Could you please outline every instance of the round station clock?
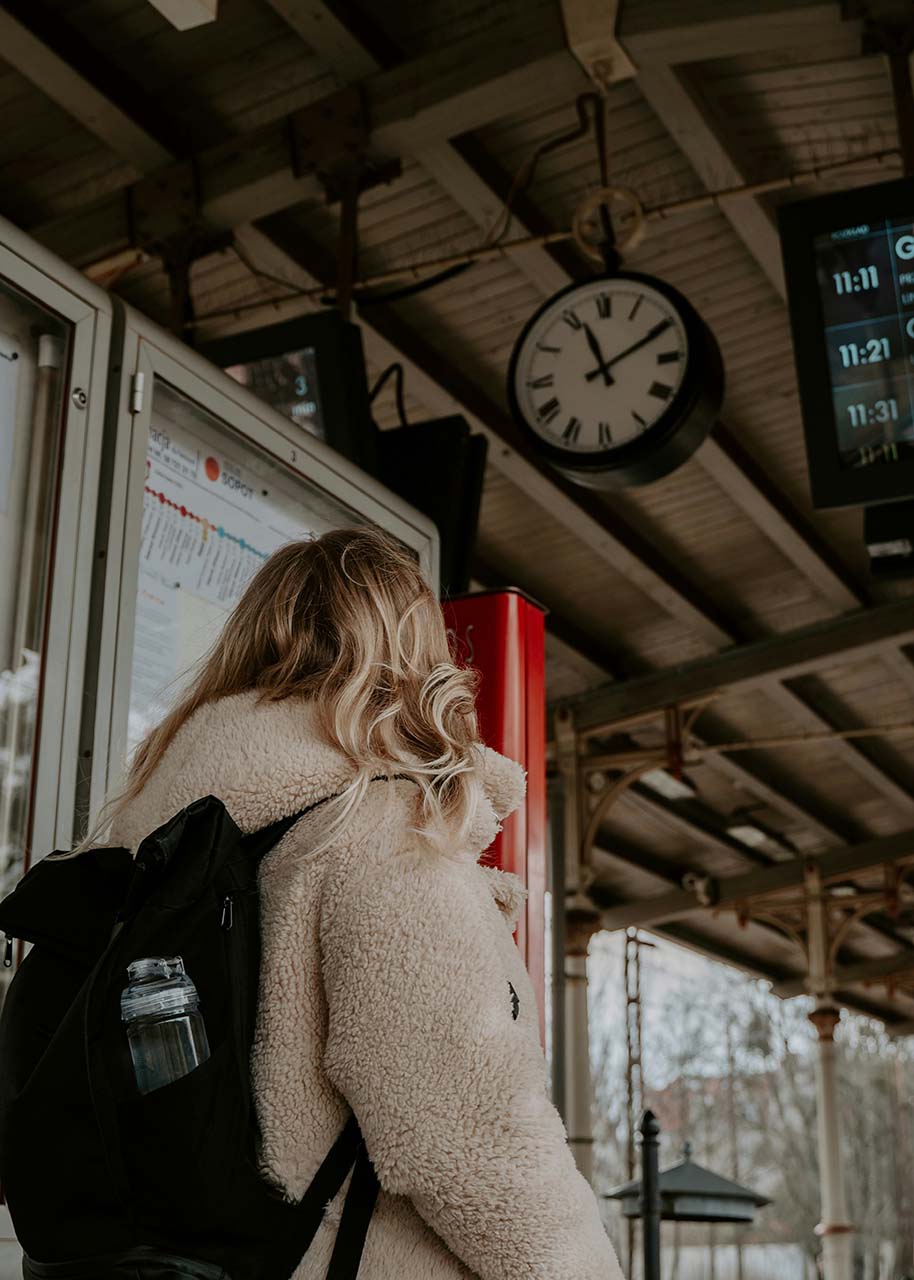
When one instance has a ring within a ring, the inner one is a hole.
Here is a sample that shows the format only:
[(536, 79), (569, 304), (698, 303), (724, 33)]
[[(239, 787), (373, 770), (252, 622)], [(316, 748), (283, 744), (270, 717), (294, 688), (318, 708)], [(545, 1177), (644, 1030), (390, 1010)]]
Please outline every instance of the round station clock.
[(723, 367), (714, 336), (687, 300), (667, 283), (641, 274), (621, 272), (567, 287), (548, 300), (526, 324), (515, 345), (509, 366), (508, 393), (513, 414), (539, 451), (562, 475), (589, 487), (611, 489), (648, 483), (669, 474), (695, 451), (715, 423), (723, 400)]

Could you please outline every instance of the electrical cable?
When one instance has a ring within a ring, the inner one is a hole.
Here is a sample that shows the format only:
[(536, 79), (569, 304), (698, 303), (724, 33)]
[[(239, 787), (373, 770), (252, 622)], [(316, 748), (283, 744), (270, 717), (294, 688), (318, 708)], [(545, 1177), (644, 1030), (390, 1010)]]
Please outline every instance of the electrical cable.
[(280, 286), (290, 290), (292, 295), (300, 295), (303, 291), (298, 286), (289, 281), (258, 268), (241, 248), (236, 239), (233, 239), (230, 247), (237, 257), (250, 273), (256, 277)]
[[(461, 275), (477, 263), (473, 261), (464, 261), (447, 267), (431, 276), (411, 282), (405, 285), (380, 292), (369, 290), (356, 290), (353, 294), (353, 300), (358, 307), (363, 307), (399, 301), (416, 295)], [(323, 295), (320, 301), (325, 305), (335, 305), (334, 295)]]
[[(647, 225), (708, 208), (725, 208), (729, 200), (761, 195), (786, 189), (814, 185), (833, 175), (866, 165), (882, 168), (896, 165), (900, 154), (897, 146), (874, 152), (858, 154), (845, 159), (778, 177), (708, 192), (645, 208), (629, 188), (614, 187), (589, 193), (579, 205), (571, 229), (556, 229), (543, 234), (522, 236), (510, 242), (474, 248), (429, 261), (409, 262), (362, 280), (357, 286), (357, 292), (374, 301), (395, 300), (370, 292), (374, 289), (431, 268), (441, 277), (458, 267), (466, 268), (477, 262), (508, 260), (514, 254), (580, 239), (580, 247), (597, 261), (604, 261), (599, 249), (582, 233), (592, 211), (588, 206), (595, 200), (623, 200), (630, 205), (635, 226), (620, 237), (622, 249), (632, 249), (647, 229)], [(281, 278), (262, 271), (239, 253), (236, 245), (235, 251), (255, 277), (273, 281), (288, 292), (282, 294), (238, 303), (197, 315), (191, 328), (218, 318), (239, 316), (262, 307), (277, 306), (296, 297), (316, 301), (329, 297), (326, 284), (300, 288)], [(410, 283), (422, 287), (426, 280), (414, 280)]]
[(409, 425), (406, 413), (404, 395), (404, 371), (402, 363), (394, 362), (381, 372), (369, 393), (369, 403), (373, 403), (391, 376), (395, 378), (394, 389), (396, 406), (401, 426), (405, 427)]

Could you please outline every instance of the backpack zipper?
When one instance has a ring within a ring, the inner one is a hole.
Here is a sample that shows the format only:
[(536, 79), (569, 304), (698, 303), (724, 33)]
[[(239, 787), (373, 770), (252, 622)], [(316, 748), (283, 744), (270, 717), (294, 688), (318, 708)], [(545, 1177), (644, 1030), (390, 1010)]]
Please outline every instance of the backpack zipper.
[(231, 930), (233, 926), (233, 900), (232, 895), (226, 895), (223, 902), (221, 921), (221, 927), (225, 930)]
[(15, 940), (11, 935), (6, 935), (6, 939), (3, 966), (5, 968), (12, 968), (13, 945)]

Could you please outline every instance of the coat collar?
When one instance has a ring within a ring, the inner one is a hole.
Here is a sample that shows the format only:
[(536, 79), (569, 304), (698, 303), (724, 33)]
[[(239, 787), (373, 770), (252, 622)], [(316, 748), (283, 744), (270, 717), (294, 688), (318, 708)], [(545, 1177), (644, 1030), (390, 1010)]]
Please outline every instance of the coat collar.
[[(211, 793), (220, 798), (243, 831), (253, 831), (343, 789), (355, 774), (351, 763), (319, 734), (313, 703), (298, 699), (264, 703), (252, 691), (206, 703), (183, 724), (141, 793), (116, 815), (109, 839), (134, 851), (143, 838), (189, 803)], [(476, 858), (492, 842), (503, 820), (521, 804), (525, 787), (524, 771), (513, 761), (488, 748), (480, 746), (477, 810), (465, 851)]]

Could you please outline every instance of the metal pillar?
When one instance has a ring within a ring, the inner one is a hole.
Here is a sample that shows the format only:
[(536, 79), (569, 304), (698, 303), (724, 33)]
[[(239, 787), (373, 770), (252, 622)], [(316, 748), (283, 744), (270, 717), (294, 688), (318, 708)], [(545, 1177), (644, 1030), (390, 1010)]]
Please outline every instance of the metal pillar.
[(831, 947), (829, 923), (829, 902), (818, 866), (811, 859), (806, 868), (809, 970), (810, 987), (818, 1002), (810, 1018), (818, 1031), (817, 1088), (817, 1129), (822, 1217), (816, 1231), (823, 1241), (823, 1280), (853, 1280), (853, 1228), (848, 1222), (841, 1148), (841, 1115), (834, 1029), (840, 1020), (840, 1011), (831, 1000)]
[(659, 1139), (660, 1127), (653, 1113), (648, 1110), (644, 1115), (641, 1126), (642, 1144), (642, 1184), (640, 1214), (642, 1222), (643, 1250), (643, 1280), (661, 1280), (661, 1242), (660, 1238), (661, 1204), (659, 1185)]
[[(627, 1145), (627, 1178), (632, 1182), (636, 1175), (636, 1138), (643, 1111), (642, 1020), (640, 965), (642, 944), (636, 928), (626, 930), (624, 973), (626, 1000), (627, 1094), (628, 1120)], [(626, 1260), (630, 1275), (634, 1268), (636, 1221), (630, 1217), (627, 1224), (627, 1243)]]
[(565, 1081), (566, 1122), (569, 1145), (580, 1172), (591, 1182), (593, 1173), (593, 1089), (589, 1051), (588, 996), (586, 963), (589, 940), (594, 931), (589, 922), (568, 920), (565, 965), (566, 994)]
[(563, 784), (565, 899), (565, 1037), (564, 1068), (565, 1120), (569, 1145), (579, 1170), (590, 1181), (593, 1171), (593, 1086), (590, 1066), (587, 969), (587, 953), (590, 939), (601, 927), (600, 915), (586, 895), (581, 864), (582, 805), (576, 734), (570, 712), (560, 708), (555, 717), (555, 736), (559, 769)]
[(833, 1036), (834, 1029), (840, 1020), (840, 1010), (822, 1004), (810, 1016), (818, 1031), (819, 1047), (816, 1076), (817, 1086), (817, 1118), (822, 1214), (822, 1220), (815, 1230), (822, 1237), (823, 1255), (823, 1280), (853, 1280), (853, 1227), (848, 1224), (843, 1174), (836, 1052)]

